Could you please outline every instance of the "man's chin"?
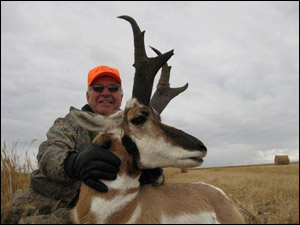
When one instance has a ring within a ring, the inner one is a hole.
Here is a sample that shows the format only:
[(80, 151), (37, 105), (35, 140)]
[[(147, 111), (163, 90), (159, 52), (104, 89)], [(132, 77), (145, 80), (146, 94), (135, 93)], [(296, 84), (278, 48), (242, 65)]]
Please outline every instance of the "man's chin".
[(105, 106), (97, 107), (95, 111), (95, 113), (107, 116), (112, 114), (116, 112), (116, 110), (110, 105), (109, 107), (106, 103)]

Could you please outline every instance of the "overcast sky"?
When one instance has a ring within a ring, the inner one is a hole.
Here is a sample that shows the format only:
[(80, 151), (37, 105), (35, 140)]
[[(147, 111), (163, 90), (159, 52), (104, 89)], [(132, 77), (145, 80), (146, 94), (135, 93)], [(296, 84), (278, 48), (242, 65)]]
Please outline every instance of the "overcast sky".
[[(130, 97), (134, 74), (133, 59), (133, 36), (129, 23), (116, 17), (120, 15), (128, 15), (134, 17), (142, 30), (146, 30), (145, 37), (145, 46), (151, 45), (164, 52), (174, 49), (174, 56), (168, 61), (172, 68), (170, 86), (175, 87), (189, 83), (189, 88), (171, 102), (162, 114), (163, 122), (183, 130), (199, 138), (208, 147), (208, 154), (203, 166), (219, 166), (269, 163), (273, 161), (275, 154), (288, 154), (292, 160), (299, 160), (299, 2), (126, 2), (1, 2), (1, 147), (5, 140), (8, 150), (13, 142), (19, 141), (17, 150), (21, 152), (28, 149), (32, 140), (37, 139), (30, 148), (30, 153), (36, 155), (39, 144), (46, 139), (46, 133), (56, 118), (65, 116), (68, 112), (70, 105), (80, 109), (86, 102), (87, 72), (98, 65), (109, 65), (119, 69), (123, 80), (124, 98), (122, 108)], [(150, 57), (156, 56), (149, 49), (145, 49)]]

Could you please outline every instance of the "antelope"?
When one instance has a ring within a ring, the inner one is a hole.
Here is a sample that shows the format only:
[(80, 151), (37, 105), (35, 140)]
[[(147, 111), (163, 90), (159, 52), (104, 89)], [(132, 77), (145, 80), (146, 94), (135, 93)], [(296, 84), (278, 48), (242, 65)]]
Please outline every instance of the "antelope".
[[(166, 184), (158, 186), (148, 185), (140, 186), (139, 179), (143, 169), (150, 169), (158, 167), (195, 167), (201, 165), (207, 152), (205, 145), (198, 139), (180, 130), (162, 123), (159, 115), (171, 99), (186, 89), (187, 85), (180, 88), (170, 88), (168, 83), (170, 68), (166, 62), (172, 56), (173, 51), (162, 54), (154, 49), (158, 56), (154, 58), (148, 58), (145, 52), (143, 34), (133, 18), (126, 16), (119, 17), (131, 23), (134, 35), (135, 55), (135, 65), (136, 70), (132, 98), (127, 103), (124, 110), (108, 116), (85, 112), (71, 107), (70, 112), (78, 124), (88, 130), (99, 132), (92, 143), (108, 143), (108, 149), (121, 159), (121, 164), (116, 180), (110, 181), (101, 181), (108, 186), (108, 193), (101, 193), (94, 190), (83, 183), (81, 185), (79, 197), (77, 204), (70, 212), (70, 218), (73, 223), (104, 223), (108, 224), (131, 223), (149, 224), (168, 223), (245, 223), (237, 205), (220, 189), (204, 183), (180, 184)], [(154, 76), (162, 66), (162, 72), (156, 93), (150, 101)], [(159, 96), (164, 96), (163, 101)]]

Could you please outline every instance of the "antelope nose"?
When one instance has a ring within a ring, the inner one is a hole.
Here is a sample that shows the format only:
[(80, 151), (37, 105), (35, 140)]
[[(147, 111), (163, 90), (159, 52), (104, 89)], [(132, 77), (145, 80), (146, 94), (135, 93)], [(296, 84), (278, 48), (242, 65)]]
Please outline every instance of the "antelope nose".
[(200, 141), (199, 141), (197, 145), (198, 148), (196, 148), (202, 152), (207, 153), (207, 149), (205, 145)]
[(207, 149), (203, 143), (198, 139), (193, 136), (186, 133), (173, 127), (168, 126), (163, 124), (160, 124), (160, 128), (163, 130), (165, 135), (171, 140), (173, 144), (181, 147), (185, 149), (186, 150), (195, 151), (199, 151), (203, 152), (203, 155), (206, 155)]
[(203, 141), (201, 141), (197, 139), (197, 142), (195, 144), (196, 151), (197, 150), (201, 152), (206, 153), (207, 152), (207, 148), (205, 146), (202, 142)]

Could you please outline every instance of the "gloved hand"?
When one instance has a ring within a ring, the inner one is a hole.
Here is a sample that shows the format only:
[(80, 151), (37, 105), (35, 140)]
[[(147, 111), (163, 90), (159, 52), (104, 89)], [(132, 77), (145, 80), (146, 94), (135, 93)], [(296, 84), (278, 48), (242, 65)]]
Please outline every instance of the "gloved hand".
[[(153, 169), (144, 169), (141, 176), (140, 176), (139, 180), (141, 185), (149, 184), (156, 185), (160, 185), (164, 183), (164, 177), (163, 170), (160, 168), (155, 168)], [(162, 179), (159, 179), (160, 178)]]
[(108, 150), (106, 150), (110, 147), (111, 143), (109, 140), (99, 145), (92, 143), (85, 149), (77, 153), (73, 153), (69, 155), (66, 159), (64, 163), (64, 168), (67, 175), (71, 178), (80, 180), (87, 185), (96, 190), (100, 192), (107, 192), (108, 190), (107, 186), (97, 179), (112, 180), (116, 179), (119, 168), (121, 163), (120, 159)]

